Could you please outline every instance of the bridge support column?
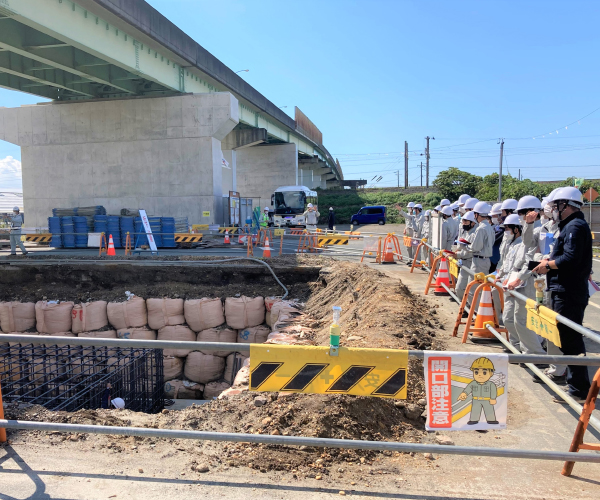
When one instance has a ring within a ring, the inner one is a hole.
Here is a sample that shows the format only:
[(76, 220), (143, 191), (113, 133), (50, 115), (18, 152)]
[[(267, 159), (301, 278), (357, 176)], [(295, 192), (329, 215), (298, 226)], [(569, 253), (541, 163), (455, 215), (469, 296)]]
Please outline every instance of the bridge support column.
[[(47, 227), (47, 217), (52, 215), (52, 208), (103, 205), (109, 214), (118, 214), (122, 208), (144, 209), (153, 216), (188, 216), (191, 223), (210, 223), (222, 220), (222, 158), (221, 142), (238, 122), (238, 100), (229, 93), (211, 93), (166, 97), (125, 99), (105, 101), (54, 103), (16, 108), (0, 108), (0, 139), (19, 145), (22, 149), (24, 205), (28, 227)], [(210, 212), (210, 217), (203, 217), (204, 210)]]

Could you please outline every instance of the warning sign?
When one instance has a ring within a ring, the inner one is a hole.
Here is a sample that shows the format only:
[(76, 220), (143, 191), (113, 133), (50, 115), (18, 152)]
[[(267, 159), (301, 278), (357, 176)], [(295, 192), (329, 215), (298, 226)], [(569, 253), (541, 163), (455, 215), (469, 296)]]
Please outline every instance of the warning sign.
[(537, 304), (533, 299), (527, 299), (526, 305), (527, 315), (527, 327), (542, 337), (547, 339), (553, 343), (558, 347), (561, 347), (560, 335), (558, 329), (558, 323), (556, 319), (557, 313), (547, 307)]
[(274, 229), (274, 236), (281, 236), (285, 234), (285, 229)]
[(405, 399), (407, 394), (408, 351), (385, 349), (339, 348), (338, 356), (330, 356), (330, 347), (311, 346), (258, 345), (252, 344), (250, 351), (250, 391), (294, 392), (324, 394), (344, 394)]

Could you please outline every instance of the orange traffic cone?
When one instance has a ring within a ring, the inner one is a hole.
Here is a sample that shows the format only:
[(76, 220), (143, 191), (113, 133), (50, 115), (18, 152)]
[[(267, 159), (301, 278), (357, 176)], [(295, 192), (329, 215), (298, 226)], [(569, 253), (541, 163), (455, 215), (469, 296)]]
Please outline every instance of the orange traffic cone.
[(112, 235), (109, 235), (109, 242), (107, 251), (107, 255), (110, 256), (116, 256), (116, 254), (113, 239)]
[(244, 233), (240, 232), (238, 236), (238, 244), (244, 244), (245, 242), (244, 237), (245, 239)]
[(394, 263), (394, 252), (392, 244), (391, 238), (387, 238), (387, 244), (383, 254), (383, 263)]
[(490, 285), (484, 285), (479, 302), (475, 324), (475, 329), (473, 332), (472, 337), (486, 339), (495, 339), (496, 337), (485, 328), (486, 323), (490, 323), (495, 327), (497, 327), (491, 290)]
[(441, 258), (436, 280), (436, 287), (434, 291), (434, 295), (441, 295), (448, 296), (449, 294), (447, 290), (441, 286), (444, 284), (449, 288), (450, 288), (449, 276), (447, 262), (446, 258)]
[(270, 258), (271, 256), (269, 241), (267, 237), (265, 241), (265, 246), (263, 249), (263, 258)]
[(230, 244), (230, 238), (228, 230), (227, 229), (225, 235), (224, 240), (224, 244)]

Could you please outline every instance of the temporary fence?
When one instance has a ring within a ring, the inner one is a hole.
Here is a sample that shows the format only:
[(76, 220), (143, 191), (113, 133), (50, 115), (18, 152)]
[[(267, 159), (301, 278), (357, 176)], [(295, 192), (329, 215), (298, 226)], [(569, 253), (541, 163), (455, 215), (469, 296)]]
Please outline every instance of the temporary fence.
[[(119, 427), (92, 425), (62, 424), (4, 419), (2, 407), (0, 403), (0, 441), (6, 441), (5, 429), (39, 430), (43, 431), (135, 436), (177, 439), (188, 439), (271, 444), (293, 446), (302, 446), (406, 452), (427, 452), (441, 454), (481, 456), (528, 459), (557, 460), (569, 463), (576, 462), (600, 463), (600, 454), (538, 450), (508, 449), (480, 447), (447, 446), (415, 443), (303, 437), (193, 431), (131, 427)], [(197, 342), (86, 338), (52, 337), (51, 342), (57, 346), (104, 347), (120, 348), (179, 349), (189, 349), (213, 351), (220, 350), (234, 350), (238, 352), (248, 352), (252, 355), (253, 344)], [(510, 363), (566, 362), (574, 364), (600, 366), (600, 359), (589, 359), (573, 356), (542, 356), (515, 354), (508, 356)], [(47, 343), (50, 339), (32, 336), (7, 334), (2, 336), (4, 341), (26, 344), (38, 344)], [(421, 358), (425, 357), (425, 351), (405, 351), (408, 357)], [(339, 358), (331, 357), (334, 362)], [(596, 422), (589, 419), (593, 426)], [(264, 349), (265, 345), (256, 345)], [(285, 346), (291, 348), (296, 346)]]

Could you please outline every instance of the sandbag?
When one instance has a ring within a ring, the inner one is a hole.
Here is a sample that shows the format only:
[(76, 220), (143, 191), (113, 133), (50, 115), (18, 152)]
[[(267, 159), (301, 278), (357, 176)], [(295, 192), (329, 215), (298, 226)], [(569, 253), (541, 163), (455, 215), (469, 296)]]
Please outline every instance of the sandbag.
[(232, 385), (222, 381), (220, 382), (211, 382), (205, 385), (204, 390), (204, 396), (203, 396), (205, 400), (210, 400), (217, 397), (224, 391), (230, 388)]
[(271, 308), (271, 316), (270, 320), (272, 328), (277, 328), (277, 322), (287, 323), (292, 322), (294, 318), (303, 314), (298, 308), (296, 304), (290, 301), (281, 300), (273, 304)]
[(72, 314), (72, 326), (71, 330), (75, 333), (87, 332), (102, 329), (108, 325), (107, 308), (107, 301), (96, 301), (92, 302), (78, 304), (73, 307)]
[(15, 332), (22, 332), (35, 327), (36, 321), (35, 304), (32, 302), (20, 303), (22, 302), (2, 302), (0, 305), (0, 328), (4, 333)]
[(36, 328), (39, 333), (45, 333), (49, 334), (70, 331), (72, 326), (72, 317), (71, 315), (74, 304), (73, 302), (51, 303), (44, 301), (39, 301), (35, 304), (36, 322)]
[(144, 327), (147, 323), (147, 316), (146, 301), (139, 297), (135, 296), (124, 302), (111, 302), (107, 304), (107, 314), (109, 323), (118, 330), (121, 329), (136, 327)]
[[(212, 342), (237, 343), (237, 331), (226, 327), (221, 328), (212, 328), (198, 332), (196, 340), (199, 342)], [(199, 350), (205, 354), (212, 354), (216, 356), (225, 357), (232, 353), (234, 351), (228, 350), (211, 351)]]
[(272, 297), (268, 297), (264, 299), (265, 303), (265, 307), (267, 312), (270, 312), (273, 304), (282, 300), (283, 299)]
[(176, 357), (170, 356), (163, 356), (164, 380), (167, 381), (181, 378), (183, 373), (184, 359)]
[(184, 312), (183, 299), (154, 299), (147, 299), (146, 303), (148, 318), (148, 325), (151, 329), (158, 330), (166, 326), (180, 325), (185, 323)]
[[(71, 332), (56, 332), (54, 333), (40, 333), (39, 336), (48, 337), (76, 337), (76, 335)], [(58, 344), (50, 342), (46, 342), (48, 343), (40, 344), (38, 345), (42, 345), (46, 347), (56, 346)], [(60, 346), (58, 347), (62, 347), (64, 346)]]
[(267, 341), (268, 336), (271, 332), (270, 328), (261, 325), (256, 327), (246, 328), (238, 332), (238, 337), (237, 339), (238, 343), (263, 343)]
[(212, 355), (204, 354), (198, 351), (193, 351), (187, 356), (185, 364), (184, 373), (186, 378), (193, 381), (204, 384), (220, 379), (223, 373), (225, 364), (224, 358)]
[(186, 380), (172, 380), (165, 382), (164, 386), (165, 396), (172, 399), (202, 399), (203, 395), (204, 385)]
[(245, 387), (247, 388), (249, 384), (250, 368), (250, 358), (246, 358), (241, 369), (238, 372), (235, 377), (232, 387), (237, 388), (241, 388)]
[(265, 316), (265, 323), (270, 327), (272, 327), (272, 316), (271, 311), (266, 311)]
[[(78, 333), (77, 337), (84, 338), (96, 338), (117, 339), (117, 332), (114, 330), (106, 330), (104, 331), (87, 331)], [(107, 349), (107, 355), (112, 356), (116, 353), (116, 349)], [(93, 351), (94, 349), (98, 349), (98, 347), (92, 347), (88, 348), (84, 348), (84, 352), (88, 353)]]
[(239, 353), (233, 353), (226, 357), (225, 372), (224, 370), (223, 379), (230, 384), (233, 384), (235, 377), (237, 373), (235, 369), (237, 365), (238, 370), (242, 367), (244, 362), (249, 357), (243, 355)]
[[(185, 326), (179, 325), (174, 326), (166, 326), (160, 329), (158, 332), (157, 340), (186, 341), (192, 342), (196, 341), (196, 335), (192, 330)], [(163, 356), (169, 356), (186, 357), (191, 351), (191, 349), (163, 349)]]
[(118, 338), (122, 339), (141, 340), (157, 340), (157, 332), (144, 327), (141, 328), (126, 328), (117, 330), (117, 334)]
[(263, 323), (265, 318), (265, 307), (263, 297), (259, 297), (251, 298), (243, 296), (238, 298), (227, 298), (225, 302), (225, 315), (227, 324), (231, 327), (237, 329), (242, 329), (257, 326)]
[(184, 309), (185, 321), (192, 330), (197, 332), (222, 325), (225, 321), (221, 299), (217, 298), (214, 299), (205, 298), (201, 299), (186, 300), (184, 304)]

